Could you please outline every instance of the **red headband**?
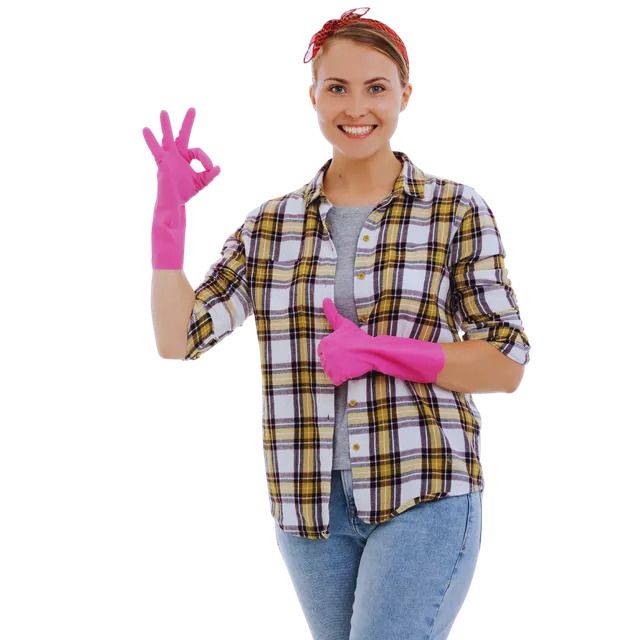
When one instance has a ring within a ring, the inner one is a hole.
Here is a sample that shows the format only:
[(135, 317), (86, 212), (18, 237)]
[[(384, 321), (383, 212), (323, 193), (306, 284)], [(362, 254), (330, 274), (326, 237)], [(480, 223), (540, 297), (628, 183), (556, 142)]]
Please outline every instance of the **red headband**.
[(356, 21), (368, 24), (380, 31), (386, 32), (393, 40), (399, 48), (409, 71), (409, 64), (407, 52), (404, 43), (396, 33), (384, 23), (374, 20), (359, 17), (369, 12), (370, 7), (361, 7), (344, 12), (339, 19), (332, 19), (326, 22), (320, 30), (311, 38), (309, 46), (304, 58), (303, 62), (308, 63), (315, 57), (318, 51), (327, 38), (344, 25)]

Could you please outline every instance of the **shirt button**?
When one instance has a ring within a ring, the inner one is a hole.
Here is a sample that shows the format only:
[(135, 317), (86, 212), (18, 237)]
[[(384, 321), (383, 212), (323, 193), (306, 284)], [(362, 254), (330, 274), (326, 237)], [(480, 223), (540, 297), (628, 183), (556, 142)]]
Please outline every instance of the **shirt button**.
[(360, 449), (360, 445), (356, 443), (352, 447), (353, 450), (358, 451)]
[(364, 234), (366, 235), (363, 235), (363, 240), (366, 241), (364, 242), (369, 241), (370, 237), (368, 234)]
[(362, 272), (360, 272), (357, 274), (357, 278), (361, 280), (363, 280), (365, 278), (365, 274)]
[(353, 407), (356, 406), (357, 402), (356, 400), (352, 399), (349, 402), (349, 406)]

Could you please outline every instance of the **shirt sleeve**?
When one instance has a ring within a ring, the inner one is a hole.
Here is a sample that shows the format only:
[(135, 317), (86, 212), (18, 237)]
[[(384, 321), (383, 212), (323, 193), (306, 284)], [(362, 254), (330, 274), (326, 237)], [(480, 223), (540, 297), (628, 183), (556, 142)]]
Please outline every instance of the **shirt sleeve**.
[(195, 300), (188, 330), (187, 352), (183, 360), (193, 360), (198, 358), (243, 323), (253, 311), (246, 279), (246, 258), (242, 235), (244, 225), (241, 225), (224, 243), (220, 256), (209, 268), (204, 279), (195, 290)]
[(516, 298), (505, 264), (505, 251), (493, 212), (477, 192), (472, 188), (470, 198), (460, 202), (463, 217), (451, 243), (449, 262), (452, 286), (452, 303), (456, 324), (463, 330), (463, 340), (485, 340), (511, 359), (523, 365), (529, 362), (530, 343), (525, 333)]

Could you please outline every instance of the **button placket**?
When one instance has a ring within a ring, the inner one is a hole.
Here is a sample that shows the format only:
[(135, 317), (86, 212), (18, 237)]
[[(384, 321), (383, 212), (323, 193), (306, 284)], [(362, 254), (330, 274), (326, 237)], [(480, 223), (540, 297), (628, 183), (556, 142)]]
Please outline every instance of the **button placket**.
[[(371, 253), (375, 248), (379, 232), (379, 225), (376, 221), (374, 228), (367, 228), (371, 223), (371, 213), (358, 238), (354, 268), (354, 294), (356, 310), (361, 308), (360, 300), (366, 299), (369, 300), (373, 297), (373, 280), (372, 273), (374, 257)], [(358, 312), (358, 319), (361, 324), (365, 324), (368, 318), (362, 316)], [(381, 216), (376, 208), (373, 214), (377, 217)]]
[[(350, 450), (355, 451), (359, 451), (360, 449), (360, 444), (356, 442), (356, 443), (351, 444), (350, 442)], [(348, 401), (348, 406), (350, 407), (354, 407), (358, 405), (358, 401), (353, 398)], [(348, 422), (349, 416), (347, 413), (347, 424), (348, 426)]]
[[(366, 378), (348, 380), (347, 405), (347, 427), (350, 452), (355, 451), (354, 446), (358, 447), (359, 453), (364, 446), (366, 454), (368, 449), (366, 444), (368, 436), (364, 433), (354, 436), (350, 433), (350, 417), (353, 412), (349, 409), (360, 406), (364, 406), (366, 402)], [(360, 527), (364, 526), (368, 536), (370, 526), (363, 522), (357, 515), (358, 510), (355, 499), (355, 494), (353, 490), (353, 472), (352, 470), (351, 480), (349, 508), (351, 524), (355, 532), (359, 534), (363, 539), (367, 539)], [(362, 446), (357, 440), (360, 440), (363, 444)]]
[(356, 452), (361, 455), (362, 446), (358, 439), (362, 440), (361, 436), (353, 436), (350, 431), (352, 411), (350, 409), (363, 405), (366, 381), (363, 379), (352, 379), (348, 381), (347, 394), (347, 404), (346, 413), (347, 431), (349, 446), (349, 453)]

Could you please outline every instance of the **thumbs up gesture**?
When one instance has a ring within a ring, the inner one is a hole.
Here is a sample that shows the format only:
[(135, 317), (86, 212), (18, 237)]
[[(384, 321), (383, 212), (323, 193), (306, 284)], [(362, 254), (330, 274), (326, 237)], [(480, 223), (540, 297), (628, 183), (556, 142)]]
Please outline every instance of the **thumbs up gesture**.
[(323, 301), (323, 310), (330, 325), (334, 331), (320, 340), (317, 351), (322, 367), (326, 374), (336, 386), (343, 384), (346, 380), (358, 377), (372, 370), (373, 364), (369, 357), (371, 352), (374, 338), (366, 333), (350, 320), (340, 315), (333, 301), (326, 297)]
[(326, 297), (323, 301), (324, 313), (334, 331), (320, 340), (317, 351), (324, 371), (336, 386), (373, 370), (409, 381), (424, 383), (436, 383), (439, 374), (446, 364), (445, 353), (441, 344), (432, 342), (398, 336), (371, 336), (364, 332), (354, 323), (339, 314), (332, 300)]

